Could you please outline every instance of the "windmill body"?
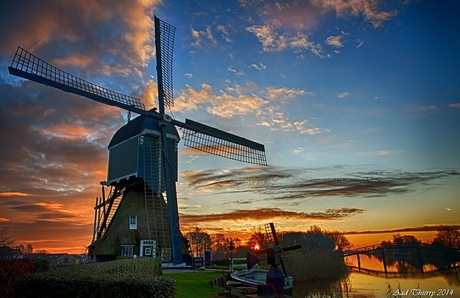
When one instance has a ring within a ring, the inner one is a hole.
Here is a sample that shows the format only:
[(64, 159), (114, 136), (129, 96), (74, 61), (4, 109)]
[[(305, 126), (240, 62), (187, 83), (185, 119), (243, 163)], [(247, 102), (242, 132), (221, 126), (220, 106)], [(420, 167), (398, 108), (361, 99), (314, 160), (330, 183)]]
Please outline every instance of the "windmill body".
[[(136, 178), (144, 179), (152, 191), (156, 193), (161, 193), (166, 191), (166, 187), (162, 159), (161, 132), (159, 128), (159, 121), (155, 119), (143, 116), (139, 116), (126, 124), (117, 131), (112, 138), (108, 146), (109, 154), (107, 178), (107, 185), (125, 184)], [(175, 150), (169, 152), (165, 152), (167, 160), (172, 163), (173, 168), (177, 171), (178, 165), (177, 145), (180, 139), (176, 129), (172, 124), (166, 127), (167, 135), (166, 139)]]
[[(19, 47), (9, 68), (10, 74), (91, 99), (100, 103), (115, 106), (140, 115), (117, 131), (109, 144), (109, 159), (107, 181), (102, 182), (102, 197), (96, 198), (93, 241), (89, 250), (90, 256), (107, 258), (119, 255), (141, 255), (160, 256), (166, 261), (171, 261), (176, 264), (181, 263), (187, 252), (179, 226), (176, 184), (178, 177), (178, 148), (179, 136), (175, 127), (183, 128), (184, 145), (212, 154), (239, 161), (260, 165), (267, 165), (264, 145), (224, 131), (187, 119), (183, 122), (173, 119), (165, 113), (165, 107), (173, 107), (172, 68), (173, 46), (175, 28), (155, 17), (155, 39), (157, 68), (159, 112), (146, 109), (139, 99), (104, 88), (72, 75), (46, 62), (27, 51)], [(105, 194), (105, 187), (110, 187), (110, 193)]]
[[(179, 135), (174, 125), (166, 125), (166, 142), (176, 149), (162, 154), (162, 143), (159, 120), (144, 116), (139, 116), (120, 128), (114, 135), (108, 146), (109, 153), (107, 179), (104, 185), (123, 190), (120, 200), (115, 209), (112, 204), (109, 209), (114, 209), (114, 214), (107, 219), (108, 223), (104, 223), (104, 214), (110, 215), (108, 204), (96, 204), (96, 208), (99, 213), (95, 218), (103, 218), (96, 226), (97, 237), (89, 247), (91, 255), (99, 259), (111, 259), (115, 256), (120, 255), (124, 256), (137, 255), (144, 256), (148, 255), (161, 257), (165, 260), (170, 260), (172, 251), (171, 226), (170, 219), (178, 219), (178, 214), (168, 208), (167, 198), (163, 195), (167, 190), (163, 159), (164, 157), (177, 172), (178, 160), (177, 147), (179, 140)], [(181, 258), (187, 257), (187, 249), (181, 240)], [(110, 202), (110, 197), (103, 202)], [(105, 211), (100, 207), (107, 207)], [(174, 182), (178, 181), (176, 176)]]

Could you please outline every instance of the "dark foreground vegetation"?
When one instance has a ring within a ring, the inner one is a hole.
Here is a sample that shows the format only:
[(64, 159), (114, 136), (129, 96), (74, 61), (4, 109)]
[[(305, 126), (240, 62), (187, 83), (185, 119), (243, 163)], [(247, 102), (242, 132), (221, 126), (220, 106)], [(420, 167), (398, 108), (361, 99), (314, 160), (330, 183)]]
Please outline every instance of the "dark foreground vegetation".
[[(34, 273), (35, 269), (27, 267), (22, 277), (13, 278), (13, 293), (10, 286), (10, 292), (1, 295), (1, 297), (108, 297), (175, 297), (176, 281), (162, 275), (161, 260), (152, 258), (143, 258), (141, 259), (127, 259), (110, 262), (73, 265), (53, 268), (45, 272)], [(29, 258), (20, 260), (8, 260), (20, 267), (22, 263), (28, 266), (32, 262)]]

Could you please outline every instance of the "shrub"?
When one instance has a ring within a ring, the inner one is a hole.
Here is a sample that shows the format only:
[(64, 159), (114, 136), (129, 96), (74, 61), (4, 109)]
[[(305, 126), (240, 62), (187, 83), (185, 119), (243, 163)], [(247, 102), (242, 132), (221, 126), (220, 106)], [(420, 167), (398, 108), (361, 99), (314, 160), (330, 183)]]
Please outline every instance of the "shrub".
[(85, 277), (76, 278), (67, 276), (61, 277), (56, 277), (48, 275), (38, 274), (21, 277), (17, 279), (14, 284), (15, 297), (21, 298), (36, 297), (36, 298), (57, 296), (61, 297), (99, 297), (103, 298), (142, 297), (156, 297), (169, 298), (175, 297), (175, 281), (171, 279), (163, 277), (144, 277), (129, 275), (119, 275), (111, 277), (107, 275), (103, 276)]
[(90, 297), (174, 297), (175, 293), (175, 281), (162, 276), (161, 259), (147, 258), (139, 258), (137, 259), (126, 259), (101, 263), (93, 263), (74, 265), (58, 268), (54, 270), (35, 274), (18, 279), (14, 283), (14, 289), (16, 297), (50, 297), (55, 296)]
[(38, 258), (33, 258), (32, 260), (35, 264), (36, 267), (35, 272), (39, 273), (40, 272), (45, 272), (49, 271), (50, 267), (50, 261), (46, 259)]
[(19, 277), (28, 275), (36, 271), (36, 265), (32, 260), (28, 258), (22, 259), (0, 259), (0, 297), (13, 297), (13, 281)]

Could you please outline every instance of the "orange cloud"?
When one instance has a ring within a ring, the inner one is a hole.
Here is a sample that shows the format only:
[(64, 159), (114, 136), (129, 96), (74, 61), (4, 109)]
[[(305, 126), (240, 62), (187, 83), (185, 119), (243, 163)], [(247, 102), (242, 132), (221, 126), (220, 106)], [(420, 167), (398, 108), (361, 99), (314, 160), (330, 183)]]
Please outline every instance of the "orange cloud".
[[(140, 69), (144, 69), (154, 54), (153, 38), (154, 26), (153, 18), (154, 10), (163, 1), (159, 0), (146, 0), (130, 2), (120, 1), (111, 2), (109, 10), (103, 2), (88, 0), (70, 0), (63, 2), (51, 0), (44, 0), (39, 3), (35, 1), (23, 1), (19, 3), (10, 3), (2, 7), (6, 10), (1, 16), (7, 18), (4, 22), (10, 24), (10, 30), (3, 30), (1, 38), (10, 42), (0, 44), (0, 53), (12, 53), (15, 49), (10, 45), (20, 45), (34, 52), (41, 51), (48, 53), (54, 48), (61, 50), (67, 46), (71, 49), (67, 55), (60, 53), (62, 58), (55, 60), (59, 65), (74, 66), (96, 73), (127, 72), (126, 67), (120, 68), (118, 63), (114, 63), (114, 58), (107, 61), (101, 61), (102, 56), (108, 54), (114, 57), (124, 59), (131, 67), (129, 73), (135, 73)], [(79, 54), (74, 51), (83, 50), (86, 54)]]
[(31, 195), (26, 193), (20, 192), (0, 192), (0, 197), (26, 197)]
[(74, 123), (70, 124), (60, 124), (52, 126), (45, 127), (41, 129), (42, 132), (45, 136), (56, 137), (64, 139), (69, 139), (82, 138), (91, 135), (91, 128), (87, 127), (79, 126), (78, 123)]
[(256, 220), (265, 221), (269, 219), (284, 219), (307, 220), (337, 220), (345, 218), (355, 214), (359, 214), (364, 212), (364, 209), (352, 208), (343, 208), (327, 209), (322, 212), (299, 212), (283, 210), (279, 208), (261, 208), (254, 210), (238, 210), (215, 214), (181, 214), (181, 221), (185, 224), (200, 222), (200, 223), (207, 222), (215, 222), (230, 221), (230, 222), (242, 220)]

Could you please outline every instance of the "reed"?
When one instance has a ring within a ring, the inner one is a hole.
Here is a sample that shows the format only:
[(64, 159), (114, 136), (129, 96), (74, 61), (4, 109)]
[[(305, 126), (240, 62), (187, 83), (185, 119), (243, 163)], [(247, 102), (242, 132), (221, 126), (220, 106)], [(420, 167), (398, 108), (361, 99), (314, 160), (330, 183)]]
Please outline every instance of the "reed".
[(339, 251), (319, 250), (307, 250), (303, 249), (298, 251), (294, 251), (284, 256), (285, 262), (289, 268), (288, 273), (294, 278), (295, 282), (315, 281), (324, 280), (339, 280), (347, 276), (349, 272)]

